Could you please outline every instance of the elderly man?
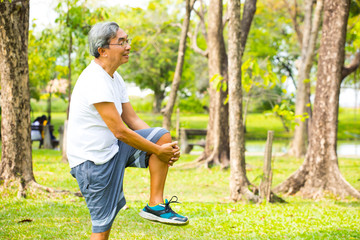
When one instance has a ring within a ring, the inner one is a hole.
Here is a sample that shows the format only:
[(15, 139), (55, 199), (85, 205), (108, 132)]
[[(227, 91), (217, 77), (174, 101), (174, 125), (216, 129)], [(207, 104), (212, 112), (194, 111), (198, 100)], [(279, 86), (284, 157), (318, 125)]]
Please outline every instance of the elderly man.
[(139, 214), (144, 218), (150, 220), (174, 224), (188, 224), (188, 218), (175, 213), (168, 204), (176, 201), (163, 200), (163, 194), (168, 168), (174, 164), (180, 157), (180, 152), (176, 142), (172, 142), (169, 132), (162, 128), (151, 128), (142, 120), (138, 117), (129, 101), (123, 79), (116, 71), (119, 66), (129, 61), (130, 45), (131, 41), (126, 33), (114, 22), (97, 23), (89, 33), (90, 52), (95, 58), (81, 74), (73, 90), (70, 108), (67, 141), (67, 153), (72, 175), (76, 178), (81, 191), (86, 201), (92, 219), (92, 232), (91, 239), (108, 239), (112, 224), (118, 212), (126, 203), (123, 192), (123, 185), (124, 169), (129, 166), (145, 168), (149, 166), (150, 176), (150, 195), (149, 202)]

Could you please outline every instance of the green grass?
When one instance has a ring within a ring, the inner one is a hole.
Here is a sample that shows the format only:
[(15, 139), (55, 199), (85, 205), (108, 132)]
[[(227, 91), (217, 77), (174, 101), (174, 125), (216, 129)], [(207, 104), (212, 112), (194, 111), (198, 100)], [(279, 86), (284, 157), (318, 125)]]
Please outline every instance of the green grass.
[[(350, 198), (342, 200), (330, 195), (326, 199), (313, 201), (302, 199), (296, 196), (285, 198), (288, 204), (254, 204), (232, 203), (229, 198), (229, 184), (230, 170), (223, 171), (216, 167), (209, 169), (202, 168), (186, 169), (179, 164), (170, 170), (165, 191), (167, 198), (177, 194), (182, 204), (174, 204), (174, 209), (190, 217), (190, 224), (183, 227), (164, 225), (143, 220), (138, 214), (146, 202), (149, 190), (149, 175), (147, 170), (131, 168), (126, 170), (124, 185), (124, 189), (129, 209), (120, 211), (113, 225), (110, 239), (294, 239), (360, 239), (360, 202)], [(39, 191), (29, 192), (27, 199), (17, 199), (15, 189), (8, 188), (0, 190), (0, 239), (88, 239), (91, 232), (91, 221), (84, 199), (66, 194), (52, 194)], [(61, 153), (53, 150), (33, 150), (33, 156), (35, 177), (40, 184), (66, 190), (77, 191), (78, 187), (76, 182), (69, 173), (68, 164), (61, 163)], [(279, 184), (302, 164), (302, 160), (290, 158), (278, 157), (274, 159), (274, 174), (273, 185)], [(360, 178), (359, 173), (360, 159), (349, 159), (341, 158), (339, 162), (341, 171), (346, 179), (356, 188), (360, 190)], [(249, 179), (255, 184), (259, 184), (262, 167), (262, 157), (247, 157), (247, 171)], [(195, 159), (197, 155), (183, 155), (181, 161), (189, 162)], [(27, 219), (31, 222), (21, 222)]]
[(341, 111), (340, 110), (339, 119), (338, 134), (338, 138), (342, 140), (349, 139), (360, 139), (360, 110), (357, 110), (357, 115), (354, 114), (354, 110), (352, 109), (345, 109)]
[[(267, 130), (274, 130), (274, 138), (278, 140), (287, 140), (291, 139), (293, 132), (286, 132), (282, 125), (280, 119), (274, 116), (266, 116), (260, 113), (253, 113), (248, 115), (246, 123), (246, 140), (265, 140), (267, 137)], [(353, 110), (346, 109), (342, 109), (339, 115), (338, 140), (353, 140), (360, 139), (360, 110), (355, 117)], [(208, 116), (207, 114), (194, 114), (184, 113), (180, 115), (180, 127), (185, 128), (192, 128), (205, 129), (207, 128)], [(162, 126), (162, 114), (144, 113), (138, 113), (139, 117), (149, 124), (151, 126)], [(64, 121), (66, 118), (66, 113), (54, 112), (56, 113), (52, 113), (52, 124), (54, 125), (55, 135), (58, 138), (58, 130), (59, 126), (63, 125)], [(175, 137), (176, 115), (175, 113), (172, 118), (172, 128), (171, 134)], [(38, 116), (43, 114), (48, 115), (43, 112), (34, 112), (32, 115), (32, 120)]]

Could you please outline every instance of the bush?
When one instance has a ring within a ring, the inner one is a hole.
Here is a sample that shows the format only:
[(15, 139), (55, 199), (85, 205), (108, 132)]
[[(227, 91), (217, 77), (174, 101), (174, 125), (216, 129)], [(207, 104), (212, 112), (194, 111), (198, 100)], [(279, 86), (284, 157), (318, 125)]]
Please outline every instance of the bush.
[(180, 108), (181, 112), (190, 113), (206, 113), (207, 111), (207, 104), (208, 102), (206, 98), (199, 98), (193, 94), (194, 95), (188, 96), (190, 97), (180, 99), (178, 106)]
[[(51, 111), (54, 112), (66, 112), (68, 107), (68, 102), (61, 98), (59, 98), (53, 97), (51, 103)], [(36, 99), (31, 99), (30, 103), (31, 105), (31, 111), (36, 112), (47, 112), (48, 106), (48, 100), (46, 99), (34, 100)]]
[(153, 95), (152, 94), (148, 94), (148, 95), (144, 97), (134, 96), (129, 96), (130, 101), (135, 111), (135, 112), (139, 112), (146, 113), (152, 112)]

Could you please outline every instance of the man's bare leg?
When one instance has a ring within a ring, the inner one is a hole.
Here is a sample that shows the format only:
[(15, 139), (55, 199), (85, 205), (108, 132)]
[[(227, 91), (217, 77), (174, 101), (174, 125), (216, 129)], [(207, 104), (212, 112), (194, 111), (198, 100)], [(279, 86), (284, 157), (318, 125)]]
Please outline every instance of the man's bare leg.
[(108, 240), (109, 236), (109, 234), (111, 229), (111, 227), (108, 231), (99, 233), (92, 233), (90, 239), (91, 240)]
[[(149, 160), (150, 180), (150, 195), (149, 206), (145, 206), (141, 212), (140, 211), (140, 216), (148, 220), (161, 222), (163, 223), (176, 224), (181, 225), (188, 224), (189, 220), (188, 217), (181, 216), (175, 212), (170, 208), (169, 204), (177, 202), (177, 197), (175, 196), (172, 197), (166, 207), (163, 205), (157, 205), (165, 202), (163, 196), (165, 184), (169, 166), (178, 160), (180, 156), (180, 152), (177, 151), (173, 157), (167, 162), (162, 161), (154, 154), (151, 155)], [(172, 142), (170, 134), (166, 132), (159, 140), (156, 144), (160, 145)], [(171, 201), (173, 197), (176, 197), (175, 201)]]
[[(150, 197), (149, 204), (150, 206), (154, 206), (164, 201), (163, 196), (164, 188), (169, 166), (168, 164), (162, 161), (154, 154), (153, 153), (150, 157), (149, 161), (150, 181)], [(163, 144), (172, 142), (170, 133), (166, 133), (160, 138), (156, 144), (161, 145)]]

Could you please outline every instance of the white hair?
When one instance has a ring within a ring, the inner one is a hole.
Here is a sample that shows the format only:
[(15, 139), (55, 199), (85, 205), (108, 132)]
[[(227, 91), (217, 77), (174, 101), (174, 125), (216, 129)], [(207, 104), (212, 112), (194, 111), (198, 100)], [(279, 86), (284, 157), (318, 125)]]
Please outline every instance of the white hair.
[(94, 25), (91, 29), (88, 37), (90, 54), (96, 58), (98, 58), (100, 55), (98, 51), (99, 46), (100, 47), (105, 47), (109, 44), (111, 39), (115, 37), (116, 37), (117, 32), (120, 28), (118, 24), (114, 22), (102, 22)]

